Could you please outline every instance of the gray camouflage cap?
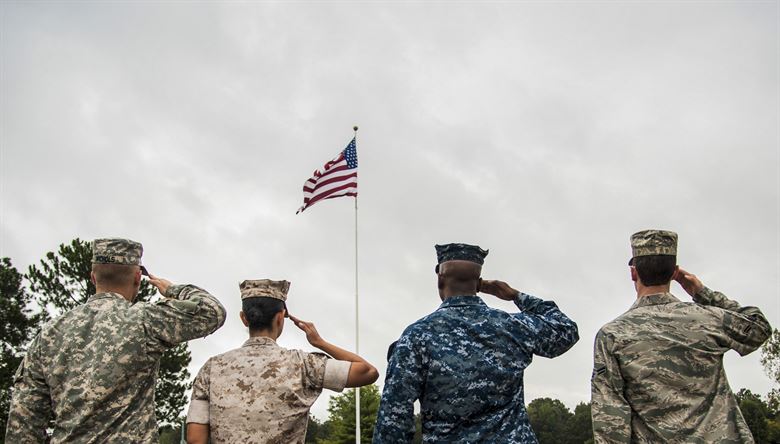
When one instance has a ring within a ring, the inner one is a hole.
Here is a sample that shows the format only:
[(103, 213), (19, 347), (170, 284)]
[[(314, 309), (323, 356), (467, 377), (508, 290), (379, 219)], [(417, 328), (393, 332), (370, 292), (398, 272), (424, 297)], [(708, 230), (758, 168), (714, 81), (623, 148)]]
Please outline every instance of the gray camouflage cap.
[(473, 262), (483, 266), (484, 263), (484, 259), (488, 254), (490, 250), (484, 250), (478, 246), (461, 243), (450, 243), (452, 244), (436, 245), (435, 246), (438, 264), (449, 261), (456, 260), (463, 260)]
[[(655, 255), (666, 255), (677, 256), (677, 248), (678, 236), (676, 232), (661, 230), (645, 230), (633, 234), (630, 239), (632, 251), (632, 259), (635, 257)], [(629, 261), (630, 266), (633, 261)]]
[(242, 300), (255, 297), (267, 297), (277, 299), (282, 301), (286, 301), (288, 291), (291, 283), (285, 280), (277, 281), (266, 279), (262, 279), (260, 280), (245, 280), (240, 285), (241, 298)]
[(141, 260), (143, 252), (142, 244), (128, 239), (114, 238), (106, 238), (104, 239), (95, 239), (92, 243), (92, 264), (99, 264), (141, 265)]

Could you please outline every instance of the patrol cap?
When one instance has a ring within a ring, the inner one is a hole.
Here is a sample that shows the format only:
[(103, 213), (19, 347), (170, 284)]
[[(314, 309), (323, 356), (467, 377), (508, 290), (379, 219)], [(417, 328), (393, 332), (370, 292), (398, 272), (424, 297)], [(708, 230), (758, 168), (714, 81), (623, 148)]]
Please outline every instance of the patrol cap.
[(290, 284), (291, 283), (285, 280), (277, 281), (266, 279), (262, 279), (258, 280), (246, 280), (240, 283), (241, 300), (257, 297), (265, 297), (277, 299), (282, 301), (286, 301)]
[(435, 245), (437, 256), (438, 264), (449, 261), (456, 260), (463, 260), (473, 262), (483, 266), (484, 259), (488, 254), (490, 250), (484, 250), (478, 246), (461, 243), (449, 243), (451, 244)]
[(676, 232), (661, 230), (644, 230), (633, 234), (630, 239), (632, 251), (632, 259), (628, 262), (631, 266), (633, 262), (633, 258), (642, 256), (659, 255), (666, 255), (677, 256), (677, 246), (678, 236)]
[(141, 265), (141, 260), (143, 252), (142, 244), (129, 239), (115, 238), (104, 238), (102, 239), (95, 239), (92, 243), (92, 264), (99, 264)]

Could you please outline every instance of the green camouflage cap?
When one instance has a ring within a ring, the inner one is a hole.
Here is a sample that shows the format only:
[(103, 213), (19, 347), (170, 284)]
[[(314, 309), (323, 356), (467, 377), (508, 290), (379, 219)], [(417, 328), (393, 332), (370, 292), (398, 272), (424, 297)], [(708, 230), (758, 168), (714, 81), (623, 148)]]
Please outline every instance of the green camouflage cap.
[[(666, 255), (677, 256), (677, 245), (678, 237), (675, 232), (662, 230), (645, 230), (633, 234), (630, 239), (632, 250), (632, 258), (635, 257), (655, 255)], [(629, 260), (629, 265), (633, 262)]]
[(241, 298), (242, 300), (255, 297), (267, 297), (277, 299), (282, 301), (286, 301), (288, 291), (291, 283), (285, 280), (277, 281), (266, 279), (262, 279), (260, 280), (245, 280), (240, 285)]
[(489, 250), (484, 250), (478, 246), (461, 243), (450, 243), (452, 244), (435, 245), (437, 256), (437, 260), (438, 264), (449, 261), (456, 260), (463, 260), (473, 262), (483, 266), (485, 257), (489, 254)]
[(141, 259), (143, 252), (142, 244), (128, 239), (114, 238), (107, 238), (105, 239), (95, 239), (92, 243), (92, 264), (99, 264), (141, 265)]

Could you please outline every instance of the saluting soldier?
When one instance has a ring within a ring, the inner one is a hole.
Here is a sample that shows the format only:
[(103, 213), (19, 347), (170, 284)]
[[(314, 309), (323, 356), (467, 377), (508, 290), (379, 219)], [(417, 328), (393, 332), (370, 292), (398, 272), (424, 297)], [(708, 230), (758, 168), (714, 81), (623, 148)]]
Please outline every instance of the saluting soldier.
[[(415, 433), (414, 402), (420, 400), (423, 442), (536, 442), (524, 404), (523, 373), (535, 354), (550, 358), (563, 354), (579, 340), (577, 325), (557, 308), (556, 304), (518, 291), (501, 281), (481, 279), (481, 269), (488, 251), (468, 244), (436, 245), (438, 261), (436, 268), (439, 296), (443, 302), (436, 311), (409, 326), (390, 350), (390, 360), (373, 439), (373, 443), (391, 443), (412, 442)], [(521, 312), (511, 313), (489, 307), (475, 294), (479, 291), (492, 295), (514, 303)]]
[(204, 290), (192, 285), (174, 285), (164, 279), (149, 275), (150, 281), (166, 299), (151, 303), (134, 303), (145, 269), (141, 264), (142, 244), (126, 239), (96, 239), (92, 245), (93, 252), (91, 277), (97, 292), (84, 303), (47, 324), (33, 340), (14, 378), (14, 386), (6, 437), (8, 443), (42, 443), (47, 441), (48, 420), (53, 417), (52, 443), (158, 443), (158, 432), (154, 408), (154, 392), (160, 357), (168, 349), (180, 343), (211, 334), (225, 322), (225, 310), (218, 300)]
[[(637, 295), (636, 301), (627, 312), (602, 327), (595, 338), (592, 384), (592, 413), (594, 437), (596, 443), (660, 442), (721, 443), (753, 443), (753, 438), (728, 384), (722, 361), (724, 353), (732, 349), (744, 356), (757, 349), (770, 336), (771, 328), (761, 311), (754, 307), (744, 307), (719, 292), (709, 289), (694, 275), (676, 266), (677, 234), (671, 231), (645, 230), (631, 235), (632, 258), (629, 264)], [(669, 292), (672, 278), (693, 298), (693, 302), (682, 302)]]
[(191, 402), (187, 418), (187, 437), (188, 443), (227, 443), (303, 443), (305, 439), (309, 410), (324, 388), (340, 392), (344, 387), (359, 387), (373, 383), (378, 377), (378, 371), (361, 357), (327, 342), (321, 337), (312, 323), (289, 316), (296, 326), (305, 332), (309, 343), (325, 353), (311, 353), (283, 348), (277, 345), (276, 340), (282, 333), (287, 312), (286, 305), (289, 281), (245, 280), (240, 285), (242, 303), (241, 320), (249, 329), (249, 339), (239, 348), (210, 358), (200, 370), (194, 382)]

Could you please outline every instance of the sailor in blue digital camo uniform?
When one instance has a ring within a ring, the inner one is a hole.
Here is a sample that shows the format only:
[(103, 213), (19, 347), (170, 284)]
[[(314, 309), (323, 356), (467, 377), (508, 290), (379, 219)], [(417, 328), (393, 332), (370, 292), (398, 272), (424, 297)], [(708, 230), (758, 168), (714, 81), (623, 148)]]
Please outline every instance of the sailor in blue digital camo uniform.
[[(414, 401), (419, 400), (421, 405), (422, 437), (424, 442), (489, 442), (502, 443), (537, 442), (530, 425), (524, 403), (523, 373), (535, 354), (550, 358), (562, 355), (579, 340), (577, 325), (557, 308), (556, 304), (516, 291), (503, 281), (481, 280), (481, 268), (488, 251), (468, 244), (436, 245), (439, 296), (444, 301), (436, 311), (409, 326), (391, 350), (388, 370), (373, 438), (374, 443), (412, 442), (414, 434)], [(520, 313), (510, 313), (488, 307), (476, 294), (477, 290), (512, 302), (520, 309)]]

